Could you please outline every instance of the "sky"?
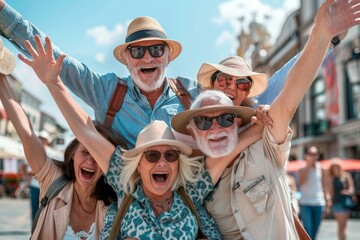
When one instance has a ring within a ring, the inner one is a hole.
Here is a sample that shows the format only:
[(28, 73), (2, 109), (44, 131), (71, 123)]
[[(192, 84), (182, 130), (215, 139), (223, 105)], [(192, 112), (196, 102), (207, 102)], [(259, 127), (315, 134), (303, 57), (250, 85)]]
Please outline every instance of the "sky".
[[(299, 8), (300, 0), (186, 0), (179, 1), (159, 0), (142, 0), (130, 1), (108, 0), (99, 1), (91, 0), (66, 0), (56, 1), (30, 0), (24, 1), (8, 0), (5, 1), (46, 34), (62, 51), (84, 63), (95, 72), (103, 73), (114, 72), (120, 77), (128, 76), (128, 69), (114, 58), (113, 49), (124, 42), (127, 27), (130, 21), (139, 16), (151, 16), (158, 20), (166, 31), (168, 38), (179, 41), (183, 47), (181, 55), (170, 63), (167, 73), (169, 77), (181, 76), (195, 79), (199, 68), (203, 62), (216, 63), (231, 55), (235, 55), (238, 46), (237, 37), (242, 28), (247, 31), (247, 24), (255, 18), (266, 26), (271, 35), (271, 41), (275, 42), (286, 17), (295, 10)], [(47, 90), (31, 69), (17, 58), (17, 66), (13, 74), (22, 83), (26, 90), (33, 94), (42, 101), (41, 109), (58, 120), (61, 125), (68, 127)], [(76, 99), (89, 115), (93, 117), (93, 111), (80, 100)], [(19, 52), (5, 39), (4, 43), (16, 56)], [(243, 26), (239, 22), (239, 17), (244, 17)]]

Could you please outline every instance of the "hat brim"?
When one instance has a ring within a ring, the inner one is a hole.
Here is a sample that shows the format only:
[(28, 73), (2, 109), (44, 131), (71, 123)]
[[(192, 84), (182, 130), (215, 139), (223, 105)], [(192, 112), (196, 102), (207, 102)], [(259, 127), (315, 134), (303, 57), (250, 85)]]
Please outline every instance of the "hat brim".
[(204, 107), (198, 109), (188, 110), (182, 112), (175, 115), (172, 120), (171, 123), (172, 128), (176, 131), (183, 134), (189, 135), (188, 131), (187, 126), (193, 117), (201, 113), (213, 112), (220, 111), (225, 111), (234, 112), (237, 116), (238, 117), (242, 119), (241, 125), (240, 127), (245, 125), (251, 122), (251, 117), (255, 115), (256, 111), (254, 109), (247, 107), (237, 106), (215, 105), (214, 106), (210, 106)]
[(243, 69), (239, 69), (230, 67), (220, 64), (214, 64), (204, 63), (200, 68), (197, 77), (198, 80), (204, 89), (211, 89), (212, 87), (211, 81), (211, 77), (216, 71), (220, 71), (227, 74), (234, 76), (250, 76), (253, 80), (252, 86), (249, 95), (246, 97), (252, 97), (260, 95), (265, 90), (267, 86), (268, 78), (266, 74), (251, 71)]
[(176, 140), (167, 139), (163, 139), (161, 140), (151, 141), (151, 142), (144, 144), (133, 149), (127, 151), (122, 154), (125, 157), (134, 157), (139, 154), (144, 152), (144, 150), (150, 147), (155, 146), (163, 145), (167, 145), (171, 146), (175, 148), (181, 152), (186, 155), (191, 155), (192, 151), (191, 147), (184, 143)]
[(16, 65), (14, 56), (13, 55), (8, 49), (4, 47), (3, 52), (4, 50), (4, 54), (2, 59), (0, 59), (0, 73), (6, 75), (12, 73)]
[(182, 49), (182, 47), (180, 43), (174, 40), (159, 38), (155, 37), (153, 38), (145, 38), (130, 42), (122, 44), (118, 46), (114, 49), (113, 53), (116, 59), (123, 64), (126, 65), (125, 52), (128, 46), (132, 44), (138, 43), (146, 41), (159, 40), (165, 42), (168, 46), (170, 50), (170, 61), (172, 61), (181, 53)]

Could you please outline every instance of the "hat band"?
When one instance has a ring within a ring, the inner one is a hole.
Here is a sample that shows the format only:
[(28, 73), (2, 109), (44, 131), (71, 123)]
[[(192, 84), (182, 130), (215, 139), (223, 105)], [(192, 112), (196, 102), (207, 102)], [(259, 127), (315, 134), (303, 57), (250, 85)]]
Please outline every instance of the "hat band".
[(167, 38), (166, 34), (160, 31), (156, 30), (142, 30), (133, 33), (128, 36), (125, 41), (126, 43), (134, 41), (140, 39), (144, 38), (157, 37), (163, 39), (167, 39)]

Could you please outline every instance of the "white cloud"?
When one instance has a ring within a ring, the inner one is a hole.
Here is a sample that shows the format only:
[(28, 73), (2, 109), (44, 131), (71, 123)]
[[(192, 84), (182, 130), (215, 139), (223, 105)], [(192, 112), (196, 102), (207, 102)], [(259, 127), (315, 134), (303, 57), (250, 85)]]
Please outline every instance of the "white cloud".
[(96, 61), (98, 61), (100, 63), (104, 63), (106, 58), (106, 57), (104, 53), (97, 53), (95, 56)]
[(121, 38), (122, 40), (124, 35), (125, 30), (125, 26), (122, 24), (116, 24), (113, 30), (108, 29), (107, 27), (102, 25), (98, 26), (96, 26), (87, 30), (86, 29), (86, 34), (94, 39), (97, 45), (102, 46), (112, 46), (116, 43), (120, 42)]
[[(277, 8), (268, 3), (264, 3), (259, 0), (251, 0), (250, 4), (248, 0), (229, 0), (219, 5), (219, 15), (211, 21), (215, 24), (222, 26), (222, 27), (228, 25), (230, 29), (225, 36), (220, 35), (215, 44), (230, 44), (236, 47), (232, 48), (232, 52), (236, 52), (237, 42), (237, 37), (242, 29), (247, 32), (248, 30), (249, 23), (256, 19), (257, 22), (263, 24), (267, 29), (271, 36), (270, 42), (273, 43), (278, 36), (286, 17), (300, 6), (300, 0), (283, 0), (282, 6)], [(229, 32), (233, 37), (228, 36)], [(241, 24), (240, 19), (243, 19)]]

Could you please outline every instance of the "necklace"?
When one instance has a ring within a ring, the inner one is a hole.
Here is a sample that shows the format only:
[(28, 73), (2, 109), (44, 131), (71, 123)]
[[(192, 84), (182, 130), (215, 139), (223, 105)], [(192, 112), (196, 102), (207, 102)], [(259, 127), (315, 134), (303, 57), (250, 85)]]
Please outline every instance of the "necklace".
[(74, 186), (74, 191), (77, 199), (80, 205), (80, 207), (85, 213), (90, 214), (94, 213), (94, 212), (96, 208), (96, 204), (95, 202), (94, 208), (90, 211), (85, 210), (85, 208), (84, 208), (80, 199), (77, 192), (75, 187)]
[(149, 198), (148, 198), (151, 205), (157, 207), (161, 208), (164, 211), (169, 211), (171, 206), (172, 200), (172, 196), (169, 197), (163, 200), (153, 200)]

